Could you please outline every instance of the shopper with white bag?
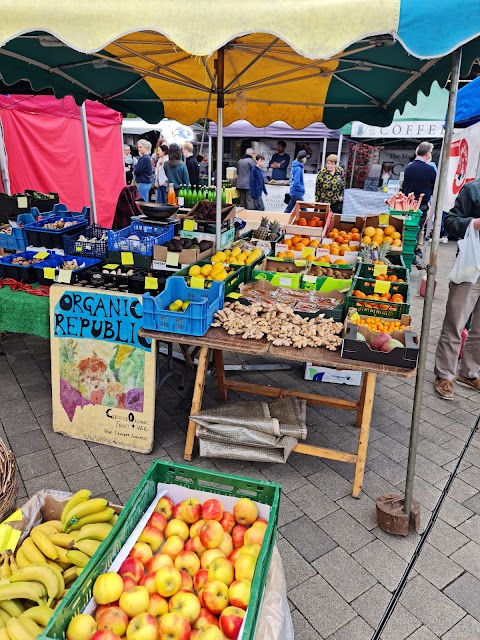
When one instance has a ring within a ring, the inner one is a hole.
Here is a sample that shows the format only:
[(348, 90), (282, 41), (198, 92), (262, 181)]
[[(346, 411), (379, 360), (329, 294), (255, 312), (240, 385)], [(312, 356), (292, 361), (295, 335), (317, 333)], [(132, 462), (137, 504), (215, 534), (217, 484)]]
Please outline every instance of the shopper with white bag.
[[(450, 284), (445, 316), (439, 341), (437, 345), (434, 373), (436, 377), (434, 385), (436, 393), (443, 399), (451, 401), (454, 397), (454, 381), (480, 392), (480, 180), (476, 180), (465, 185), (458, 195), (454, 207), (445, 215), (444, 227), (449, 235), (454, 235), (460, 238), (458, 242), (459, 248), (455, 263), (449, 276)], [(460, 362), (458, 360), (461, 347), (461, 334), (471, 315), (471, 325)]]

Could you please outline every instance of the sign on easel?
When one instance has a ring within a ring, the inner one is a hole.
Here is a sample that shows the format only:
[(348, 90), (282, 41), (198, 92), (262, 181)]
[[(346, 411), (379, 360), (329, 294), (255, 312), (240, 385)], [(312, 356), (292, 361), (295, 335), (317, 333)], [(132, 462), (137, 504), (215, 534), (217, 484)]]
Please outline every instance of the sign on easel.
[(69, 436), (143, 453), (149, 453), (153, 447), (154, 427), (156, 354), (151, 340), (137, 336), (143, 324), (142, 301), (140, 296), (55, 285), (50, 289), (50, 315), (51, 339), (53, 430)]

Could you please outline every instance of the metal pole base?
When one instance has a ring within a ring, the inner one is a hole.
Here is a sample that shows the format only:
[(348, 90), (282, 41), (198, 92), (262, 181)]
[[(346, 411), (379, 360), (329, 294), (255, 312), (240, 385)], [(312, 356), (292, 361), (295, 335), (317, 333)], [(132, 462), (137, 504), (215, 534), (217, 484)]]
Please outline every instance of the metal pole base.
[(410, 519), (404, 508), (404, 497), (401, 495), (385, 495), (377, 498), (376, 505), (377, 523), (381, 529), (393, 535), (399, 535), (407, 537), (410, 529), (418, 532), (420, 525), (420, 505), (417, 501), (412, 500)]

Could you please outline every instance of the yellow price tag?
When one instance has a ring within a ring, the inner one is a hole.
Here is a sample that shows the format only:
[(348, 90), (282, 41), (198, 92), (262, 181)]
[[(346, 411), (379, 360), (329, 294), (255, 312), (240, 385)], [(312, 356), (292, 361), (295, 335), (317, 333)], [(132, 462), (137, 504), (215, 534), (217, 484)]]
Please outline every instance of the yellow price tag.
[(205, 285), (205, 279), (201, 277), (197, 276), (192, 276), (191, 279), (190, 284), (191, 288), (202, 289), (204, 289)]
[(18, 207), (23, 209), (28, 208), (28, 198), (25, 196), (18, 196), (17, 199), (17, 203)]
[(304, 247), (302, 250), (302, 258), (306, 258), (309, 255), (313, 255), (315, 251), (316, 250), (312, 247)]
[(41, 251), (34, 255), (34, 259), (42, 260), (47, 258), (51, 255), (47, 252), (43, 252)]
[(385, 275), (387, 272), (388, 268), (386, 264), (375, 264), (374, 266), (373, 273), (374, 277), (381, 275)]
[(135, 265), (134, 264), (134, 257), (132, 252), (121, 252), (121, 261), (122, 265), (129, 266)]
[(304, 260), (295, 260), (294, 262), (295, 266), (302, 267), (304, 267), (306, 265), (306, 261)]
[(242, 296), (240, 295), (242, 294), (233, 292), (227, 295), (228, 298), (237, 299), (238, 299)]
[(55, 268), (48, 267), (44, 267), (43, 270), (44, 278), (47, 279), (51, 280), (55, 280), (56, 272)]
[(380, 214), (379, 217), (379, 225), (387, 225), (389, 224), (389, 220), (390, 216), (387, 212), (387, 214)]
[(103, 267), (103, 268), (109, 270), (113, 270), (120, 266), (117, 264), (108, 264)]
[(58, 282), (61, 283), (70, 284), (72, 276), (72, 272), (73, 271), (69, 270), (60, 269), (59, 272), (58, 278)]
[(191, 219), (185, 219), (183, 225), (183, 230), (188, 231), (194, 231), (195, 229), (195, 220)]
[(171, 252), (167, 251), (166, 264), (168, 266), (172, 267), (176, 267), (180, 264), (179, 263), (180, 254), (176, 252)]
[(390, 288), (390, 284), (392, 284), (388, 281), (383, 281), (377, 280), (375, 283), (374, 288), (374, 292), (376, 293), (383, 294), (388, 292)]
[(152, 289), (157, 290), (158, 288), (158, 278), (152, 277), (145, 277), (145, 289)]
[(357, 313), (359, 312), (354, 312), (350, 318), (351, 321), (355, 323), (359, 321), (361, 319), (359, 314)]

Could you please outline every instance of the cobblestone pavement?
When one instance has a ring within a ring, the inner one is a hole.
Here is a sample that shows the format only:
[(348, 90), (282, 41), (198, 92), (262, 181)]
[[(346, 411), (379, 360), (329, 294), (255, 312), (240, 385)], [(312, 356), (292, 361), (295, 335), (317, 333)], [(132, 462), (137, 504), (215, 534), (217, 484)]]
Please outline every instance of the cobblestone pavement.
[[(376, 526), (375, 498), (390, 492), (403, 492), (406, 472), (414, 382), (382, 376), (378, 380), (363, 493), (359, 501), (351, 497), (353, 466), (293, 453), (286, 464), (251, 463), (228, 460), (193, 459), (192, 465), (279, 482), (283, 490), (277, 541), (285, 567), (289, 600), (298, 640), (368, 640), (374, 634), (422, 537), (412, 533), (406, 538), (392, 537)], [(438, 283), (433, 310), (416, 471), (414, 496), (421, 505), (421, 533), (426, 529), (433, 511), (444, 500), (389, 620), (380, 636), (384, 640), (466, 640), (480, 637), (480, 433), (475, 434), (445, 497), (444, 492), (480, 412), (480, 393), (457, 385), (455, 401), (447, 403), (435, 396), (432, 383), (435, 347), (442, 324), (447, 291), (447, 275), (455, 255), (456, 243), (440, 246)], [(173, 379), (163, 387), (157, 397), (155, 443), (152, 454), (144, 455), (73, 439), (52, 432), (49, 341), (29, 336), (9, 335), (3, 344), (7, 356), (0, 359), (2, 398), (0, 405), (0, 435), (15, 453), (20, 471), (19, 502), (42, 488), (74, 490), (85, 487), (114, 501), (124, 503), (154, 459), (159, 458), (181, 462), (193, 382), (193, 373), (186, 371), (186, 391), (179, 392)], [(353, 451), (358, 438), (351, 413), (339, 410), (308, 407), (309, 443)], [(297, 389), (309, 388), (341, 398), (358, 397), (358, 388), (303, 381), (302, 367), (288, 371), (243, 374), (243, 379)], [(417, 295), (418, 273), (413, 273), (412, 302), (416, 326), (420, 325), (422, 298)], [(215, 380), (208, 379), (204, 406), (215, 406)], [(231, 392), (230, 399), (243, 396)]]

